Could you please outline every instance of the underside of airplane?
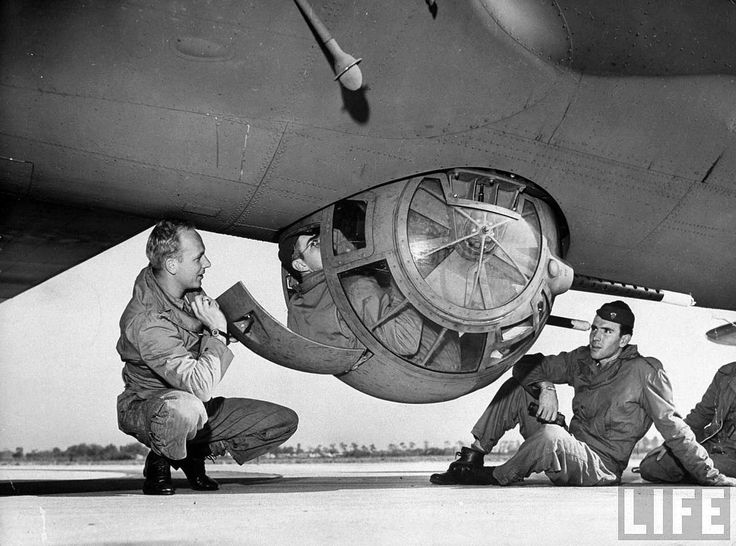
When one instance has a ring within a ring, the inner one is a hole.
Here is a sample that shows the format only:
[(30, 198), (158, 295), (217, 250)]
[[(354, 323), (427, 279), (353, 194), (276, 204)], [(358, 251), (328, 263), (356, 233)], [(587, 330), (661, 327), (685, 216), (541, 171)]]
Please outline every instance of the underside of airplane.
[[(325, 240), (321, 250), (331, 296), (366, 350), (329, 347), (274, 325), (241, 285), (219, 299), (229, 310), (233, 335), (270, 359), (290, 367), (334, 375), (376, 397), (416, 402), (450, 399), (489, 384), (524, 354), (545, 326), (559, 320), (551, 314), (554, 298), (570, 288), (688, 303), (735, 311), (736, 172), (736, 5), (727, 1), (633, 0), (611, 3), (582, 0), (343, 2), (277, 0), (270, 2), (14, 0), (2, 4), (0, 52), (0, 300), (10, 298), (132, 236), (164, 217), (184, 217), (205, 230), (273, 242), (306, 226), (319, 226)], [(367, 273), (398, 292), (439, 340), (422, 355), (405, 358), (389, 351), (357, 317), (343, 288), (347, 277)], [(733, 326), (708, 334), (716, 342), (734, 344)], [(278, 335), (288, 341), (291, 353), (278, 355), (269, 339)], [(443, 362), (441, 347), (450, 340), (458, 346), (457, 358)]]

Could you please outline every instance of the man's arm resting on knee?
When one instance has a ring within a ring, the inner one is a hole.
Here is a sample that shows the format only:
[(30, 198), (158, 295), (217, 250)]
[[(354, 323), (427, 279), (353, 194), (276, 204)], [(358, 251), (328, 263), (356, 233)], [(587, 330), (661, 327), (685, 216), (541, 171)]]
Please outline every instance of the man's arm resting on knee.
[(648, 375), (644, 389), (645, 401), (647, 405), (646, 411), (652, 419), (656, 428), (663, 436), (665, 443), (687, 471), (702, 485), (736, 485), (736, 480), (731, 483), (731, 479), (724, 476), (715, 468), (713, 462), (705, 448), (697, 442), (694, 433), (681, 417), (677, 413), (674, 406), (671, 386), (664, 370), (651, 370)]

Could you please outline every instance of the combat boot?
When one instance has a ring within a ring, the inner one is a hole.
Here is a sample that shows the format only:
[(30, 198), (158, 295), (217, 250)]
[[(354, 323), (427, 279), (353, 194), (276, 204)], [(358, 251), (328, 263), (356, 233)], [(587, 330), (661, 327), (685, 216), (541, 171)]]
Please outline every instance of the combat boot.
[(145, 478), (143, 486), (143, 493), (147, 495), (172, 495), (175, 491), (171, 477), (169, 460), (165, 458), (151, 451), (150, 451), (147, 457), (144, 465), (143, 474)]
[(464, 447), (456, 454), (459, 458), (451, 464), (446, 472), (442, 473), (435, 473), (430, 476), (430, 482), (439, 485), (497, 485), (498, 483), (493, 476), (493, 471), (494, 467), (483, 467), (484, 453)]
[(219, 483), (205, 474), (205, 463), (203, 458), (189, 456), (181, 461), (177, 461), (181, 470), (184, 472), (192, 488), (199, 491), (210, 491), (219, 490)]

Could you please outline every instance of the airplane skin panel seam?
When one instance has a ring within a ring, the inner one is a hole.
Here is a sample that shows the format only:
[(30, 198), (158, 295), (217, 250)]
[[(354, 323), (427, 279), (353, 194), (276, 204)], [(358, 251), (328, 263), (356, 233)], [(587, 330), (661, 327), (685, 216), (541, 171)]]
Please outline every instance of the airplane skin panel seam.
[[(265, 168), (260, 180), (257, 183), (247, 202), (238, 216), (240, 218), (247, 214), (249, 209), (257, 204), (259, 200), (257, 196), (259, 195), (262, 186), (266, 180), (273, 166), (277, 164), (281, 156), (286, 152), (282, 150), (282, 146), (286, 132), (290, 124), (286, 123), (283, 127), (273, 153), (269, 158), (268, 163)], [(237, 222), (237, 218), (233, 218), (231, 222), (231, 226)]]
[[(481, 10), (485, 13), (490, 20), (494, 22), (498, 29), (511, 40), (526, 52), (545, 63), (552, 66), (560, 66), (559, 62), (553, 62), (545, 60), (542, 56), (535, 52), (525, 45), (506, 28), (496, 17), (484, 1), (474, 2), (474, 5), (479, 6)], [(568, 23), (563, 11), (556, 0), (552, 0), (551, 4), (556, 10), (558, 15), (563, 21), (563, 28), (568, 46), (568, 57), (567, 62), (571, 61), (573, 57), (574, 46), (572, 37)]]
[(109, 155), (101, 152), (67, 146), (60, 144), (7, 133), (0, 131), (0, 136), (21, 140), (28, 142), (70, 151), (84, 155), (85, 154), (112, 160), (121, 161), (154, 169), (158, 169), (183, 174), (196, 175), (219, 181), (245, 185), (251, 187), (255, 184), (216, 176), (207, 173), (190, 171), (164, 165), (150, 163), (139, 160), (126, 157)]
[[(329, 142), (330, 138), (324, 138), (307, 131), (301, 131), (297, 129), (317, 129), (332, 134), (343, 134), (355, 138), (357, 142), (363, 141), (366, 142), (378, 142), (385, 141), (392, 142), (396, 140), (405, 141), (420, 142), (437, 137), (420, 137), (413, 139), (406, 139), (386, 138), (369, 135), (363, 135), (346, 132), (332, 130), (328, 128), (299, 124), (295, 123), (291, 133), (292, 136), (322, 143)], [(362, 145), (351, 142), (349, 150), (355, 150), (360, 152), (364, 155), (369, 155), (397, 161), (411, 161), (412, 157), (405, 155), (399, 155), (395, 153), (396, 147), (392, 148), (393, 152), (371, 148), (369, 145)]]
[[(280, 175), (275, 175), (268, 180), (272, 181), (279, 180), (297, 186), (305, 186), (326, 192), (334, 192), (335, 188), (329, 186), (317, 184), (313, 182)], [(282, 190), (295, 195), (304, 195), (305, 199), (310, 199), (310, 194), (300, 194), (296, 192), (290, 192), (287, 190)], [(267, 188), (262, 188), (274, 191), (281, 191), (271, 187)]]
[(695, 193), (702, 190), (698, 183), (694, 183), (688, 192), (686, 192), (678, 202), (656, 228), (651, 231), (642, 241), (642, 243), (654, 235), (659, 231), (665, 231), (685, 233), (716, 240), (720, 240), (725, 238), (718, 235), (726, 235), (725, 239), (731, 239), (736, 241), (736, 229), (730, 230), (723, 229), (715, 226), (694, 223), (676, 219), (680, 212), (685, 206), (686, 202), (691, 198), (695, 197)]
[(709, 181), (705, 186), (710, 193), (717, 194), (721, 196), (728, 197), (736, 198), (736, 189), (728, 188), (723, 186), (719, 184), (714, 184)]
[[(250, 131), (250, 124), (246, 123), (246, 132), (245, 132), (241, 155), (241, 160), (239, 174), (239, 182), (247, 185), (253, 187), (252, 185), (244, 181), (243, 177), (246, 164), (246, 156), (247, 142)], [(231, 229), (234, 225), (247, 206), (247, 202), (242, 202), (239, 206), (235, 208), (224, 222), (224, 228), (227, 230)], [(251, 193), (251, 199), (253, 193), (256, 191), (255, 187)]]
[[(254, 224), (244, 223), (238, 223), (236, 222), (233, 226), (233, 228), (252, 228), (257, 230), (266, 231), (271, 234), (275, 234), (280, 232), (282, 230), (262, 226)], [(240, 235), (234, 235), (240, 237)], [(268, 242), (274, 242), (273, 240)]]
[(668, 223), (669, 219), (675, 216), (681, 208), (684, 201), (686, 201), (697, 181), (693, 181), (689, 188), (661, 219), (657, 224), (650, 229), (648, 233), (642, 235), (639, 241), (634, 245), (631, 246), (634, 248), (644, 244), (656, 233), (661, 230), (667, 230), (670, 228), (663, 227)]
[[(304, 201), (312, 202), (316, 206), (322, 209), (324, 201), (318, 198), (314, 198), (307, 194), (280, 188), (268, 187), (264, 187), (255, 191), (259, 197), (264, 197), (270, 194), (278, 194), (285, 197), (297, 197)], [(254, 198), (254, 205), (261, 200), (260, 199)]]
[(563, 21), (563, 27), (568, 44), (569, 57), (568, 62), (572, 62), (575, 57), (575, 47), (571, 30), (567, 19), (557, 0), (552, 0), (552, 4), (556, 9), (560, 17)]
[[(658, 170), (647, 169), (618, 160), (599, 156), (594, 154), (553, 144), (543, 144), (532, 138), (522, 136), (509, 132), (504, 132), (491, 129), (490, 131), (506, 138), (537, 148), (541, 148), (541, 152), (534, 158), (545, 158), (553, 153), (547, 149), (551, 148), (572, 155), (585, 157), (591, 160), (591, 163), (602, 163), (644, 174), (666, 179), (672, 179), (674, 175), (678, 180), (686, 181), (693, 184), (697, 180)], [(507, 152), (508, 148), (502, 141), (491, 140), (490, 145), (500, 148), (501, 152), (493, 151), (516, 161), (520, 158)], [(644, 191), (658, 197), (663, 196), (662, 192), (655, 189), (640, 186), (629, 182), (626, 186), (633, 191), (639, 192)], [(464, 142), (454, 142), (450, 139), (447, 143), (455, 146), (487, 153), (488, 149), (470, 145)], [(556, 165), (578, 166), (578, 171), (585, 169), (571, 159), (563, 160), (558, 156), (553, 160)]]
[(551, 132), (547, 140), (547, 145), (554, 146), (552, 143), (555, 137), (565, 121), (567, 115), (573, 105), (578, 97), (578, 92), (580, 89), (583, 80), (583, 76), (584, 75), (580, 74), (574, 91), (569, 98), (566, 106), (564, 110), (554, 128)]
[(95, 100), (112, 103), (118, 105), (124, 105), (136, 107), (142, 107), (184, 114), (190, 114), (196, 116), (200, 116), (207, 119), (211, 118), (236, 124), (254, 124), (261, 123), (265, 125), (290, 123), (288, 119), (276, 120), (254, 116), (246, 116), (217, 112), (208, 112), (148, 103), (117, 99), (103, 96), (50, 90), (37, 87), (32, 87), (22, 86), (0, 82), (0, 87), (4, 87), (17, 90), (66, 98), (72, 98), (84, 100)]
[[(666, 227), (662, 226), (662, 230), (673, 232), (696, 235), (699, 237), (706, 237), (715, 240), (720, 240), (723, 238), (718, 236), (718, 234), (725, 234), (726, 232), (717, 228), (684, 222), (678, 221), (672, 221), (668, 223), (673, 227)], [(731, 235), (730, 239), (734, 239), (733, 235)]]

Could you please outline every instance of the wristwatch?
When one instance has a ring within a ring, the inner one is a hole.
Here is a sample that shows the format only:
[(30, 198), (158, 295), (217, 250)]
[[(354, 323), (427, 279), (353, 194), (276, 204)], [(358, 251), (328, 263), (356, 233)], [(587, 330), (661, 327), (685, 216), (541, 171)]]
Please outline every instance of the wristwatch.
[(221, 332), (217, 329), (214, 329), (210, 331), (211, 335), (211, 336), (219, 339), (227, 346), (229, 343), (229, 339), (227, 335)]

